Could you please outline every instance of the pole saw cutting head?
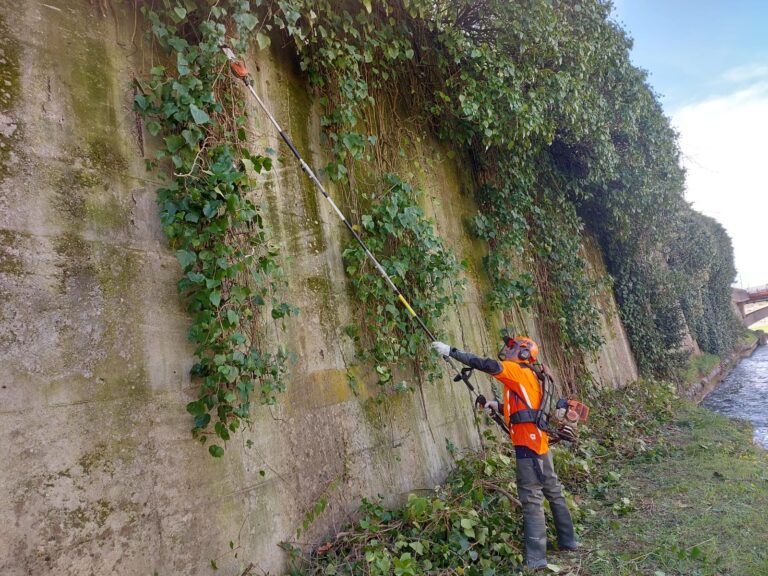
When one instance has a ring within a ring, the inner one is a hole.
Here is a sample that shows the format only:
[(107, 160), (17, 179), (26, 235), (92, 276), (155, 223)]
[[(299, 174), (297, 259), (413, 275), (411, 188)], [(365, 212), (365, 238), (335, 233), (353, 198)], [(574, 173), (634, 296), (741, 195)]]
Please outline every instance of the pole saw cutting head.
[(249, 74), (246, 66), (243, 60), (238, 58), (229, 46), (223, 43), (220, 47), (230, 63), (230, 68), (234, 75), (243, 81), (247, 85), (252, 85), (252, 80)]

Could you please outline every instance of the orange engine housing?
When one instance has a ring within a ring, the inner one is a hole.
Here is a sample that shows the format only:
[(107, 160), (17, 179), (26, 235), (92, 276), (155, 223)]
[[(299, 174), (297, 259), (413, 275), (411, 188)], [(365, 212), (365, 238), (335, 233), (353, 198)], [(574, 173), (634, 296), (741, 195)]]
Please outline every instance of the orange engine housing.
[(575, 400), (568, 400), (567, 403), (566, 420), (574, 423), (577, 422), (586, 422), (590, 411), (589, 407), (582, 403)]

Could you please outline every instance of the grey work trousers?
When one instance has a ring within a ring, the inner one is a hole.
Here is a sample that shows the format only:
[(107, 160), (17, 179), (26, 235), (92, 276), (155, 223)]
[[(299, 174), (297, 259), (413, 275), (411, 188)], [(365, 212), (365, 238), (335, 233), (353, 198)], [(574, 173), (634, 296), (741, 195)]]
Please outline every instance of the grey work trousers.
[(537, 457), (516, 459), (516, 473), (518, 492), (523, 514), (526, 564), (531, 568), (538, 568), (547, 566), (546, 553), (546, 528), (543, 501), (544, 495), (549, 501), (557, 533), (558, 544), (561, 549), (575, 549), (577, 545), (571, 516), (562, 493), (562, 489), (554, 469), (551, 451)]

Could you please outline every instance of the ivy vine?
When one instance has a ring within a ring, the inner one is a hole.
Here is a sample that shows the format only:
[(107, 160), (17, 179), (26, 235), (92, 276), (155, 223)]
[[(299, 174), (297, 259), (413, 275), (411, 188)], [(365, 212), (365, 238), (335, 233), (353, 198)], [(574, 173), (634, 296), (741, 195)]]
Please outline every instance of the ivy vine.
[(177, 285), (192, 319), (188, 337), (195, 345), (196, 362), (191, 373), (200, 383), (197, 399), (187, 404), (187, 410), (194, 418), (193, 435), (204, 444), (213, 435), (219, 442), (208, 445), (209, 454), (217, 458), (225, 453), (221, 443), (230, 440), (232, 433), (248, 422), (253, 397), (267, 404), (276, 403), (277, 394), (284, 390), (287, 352), (280, 348), (269, 350), (262, 345), (263, 334), (260, 325), (266, 313), (276, 320), (297, 312), (296, 308), (280, 300), (280, 290), (284, 284), (277, 246), (272, 243), (260, 209), (248, 195), (272, 164), (271, 158), (249, 152), (244, 102), (226, 70), (226, 60), (220, 49), (229, 32), (239, 39), (237, 49), (243, 51), (258, 22), (248, 1), (236, 0), (221, 1), (212, 6), (182, 0), (163, 2), (163, 9), (142, 8), (143, 15), (150, 24), (153, 40), (163, 53), (162, 64), (152, 67), (149, 77), (138, 81), (140, 92), (135, 98), (135, 108), (147, 122), (146, 130), (158, 139), (158, 151), (147, 162), (147, 168), (157, 170), (165, 183), (157, 192), (163, 229), (184, 273)]
[[(396, 4), (363, 2), (355, 9), (340, 9), (337, 3), (328, 1), (280, 0), (273, 5), (271, 25), (283, 30), (293, 42), (311, 86), (317, 91), (324, 111), (320, 121), (332, 156), (322, 172), (345, 192), (352, 210), (352, 220), (361, 231), (365, 241), (425, 324), (434, 332), (447, 307), (459, 300), (465, 284), (461, 275), (462, 267), (445, 247), (419, 205), (417, 193), (397, 175), (382, 169), (381, 156), (392, 151), (393, 144), (379, 141), (375, 116), (387, 113), (392, 86), (400, 66), (415, 59), (415, 50), (398, 18), (387, 19), (387, 26), (372, 16), (375, 7), (377, 15), (395, 15), (399, 9)], [(391, 289), (366, 259), (365, 253), (357, 244), (350, 242), (343, 255), (354, 294), (366, 316), (373, 314), (374, 323), (360, 334), (354, 329), (352, 335), (364, 344), (362, 360), (372, 359), (379, 384), (392, 386), (395, 391), (409, 390), (407, 381), (393, 382), (393, 369), (409, 364), (420, 383), (422, 375), (431, 380), (435, 378), (436, 361), (428, 346), (427, 336), (395, 299)], [(389, 187), (384, 194), (376, 194), (376, 171)], [(360, 168), (363, 177), (356, 177), (355, 168)]]
[[(429, 326), (436, 326), (453, 296), (448, 279), (456, 277), (458, 265), (443, 248), (419, 208), (418, 200), (402, 176), (386, 175), (389, 192), (377, 195), (378, 181), (397, 164), (387, 157), (409, 152), (381, 131), (384, 116), (407, 117), (413, 130), (430, 130), (460, 152), (477, 184), (475, 232), (489, 244), (485, 262), (493, 283), (489, 301), (502, 311), (520, 307), (537, 311), (564, 351), (573, 374), (601, 344), (597, 286), (589, 277), (580, 247), (585, 231), (596, 236), (605, 256), (622, 317), (642, 372), (674, 377), (683, 336), (688, 330), (705, 350), (725, 351), (735, 327), (725, 302), (733, 271), (731, 247), (723, 230), (694, 214), (683, 200), (684, 179), (676, 137), (644, 75), (629, 60), (630, 39), (612, 19), (610, 1), (592, 0), (576, 3), (541, 0), (446, 0), (362, 0), (340, 4), (325, 0), (226, 1), (211, 6), (187, 0), (167, 0), (163, 10), (144, 9), (156, 42), (168, 54), (167, 67), (155, 66), (135, 102), (151, 134), (162, 137), (163, 146), (150, 164), (170, 166), (174, 174), (159, 192), (164, 226), (186, 276), (179, 284), (194, 319), (190, 334), (198, 346), (196, 372), (202, 381), (200, 397), (188, 407), (195, 418), (195, 434), (203, 440), (212, 432), (225, 441), (246, 417), (253, 392), (272, 403), (283, 385), (284, 353), (262, 351), (254, 321), (266, 311), (277, 319), (295, 311), (277, 298), (281, 270), (260, 213), (245, 194), (270, 167), (270, 158), (247, 152), (244, 107), (225, 70), (219, 44), (227, 33), (241, 39), (236, 51), (245, 52), (251, 39), (264, 48), (279, 31), (294, 51), (323, 108), (321, 122), (332, 157), (324, 172), (346, 196), (353, 222), (382, 257)], [(375, 274), (351, 245), (344, 256), (356, 295), (380, 320), (378, 338), (369, 341), (381, 381), (391, 378), (391, 367), (408, 360), (426, 368), (422, 343)], [(698, 239), (687, 248), (685, 238)]]
[[(409, 302), (424, 320), (428, 328), (434, 333), (436, 320), (440, 318), (448, 307), (459, 303), (466, 280), (462, 276), (463, 267), (434, 232), (432, 224), (415, 202), (415, 192), (410, 185), (402, 181), (395, 174), (387, 174), (384, 179), (390, 188), (372, 204), (370, 213), (362, 216), (363, 238), (400, 291), (408, 294)], [(429, 379), (433, 379), (437, 368), (434, 356), (428, 348), (429, 342), (427, 335), (402, 307), (392, 298), (392, 289), (372, 267), (363, 249), (356, 243), (349, 243), (343, 254), (346, 270), (350, 277), (355, 298), (361, 303), (369, 322), (376, 327), (369, 344), (380, 384), (388, 384), (392, 379), (392, 367), (408, 360), (414, 361), (416, 369), (425, 373)], [(395, 386), (396, 390), (405, 390), (408, 384), (403, 381)]]
[[(629, 60), (630, 38), (611, 18), (611, 2), (592, 0), (577, 3), (542, 0), (449, 0), (435, 3), (428, 0), (360, 1), (341, 5), (307, 0), (282, 0), (274, 4), (275, 24), (286, 31), (313, 86), (319, 90), (327, 111), (323, 119), (335, 155), (327, 174), (343, 184), (355, 180), (355, 162), (380, 154), (377, 134), (370, 129), (382, 115), (406, 115), (417, 126), (431, 129), (453, 147), (463, 147), (471, 162), (467, 167), (478, 181), (476, 231), (489, 245), (486, 263), (492, 280), (491, 303), (502, 309), (528, 307), (539, 311), (548, 332), (554, 331), (575, 374), (584, 368), (584, 358), (601, 346), (597, 285), (590, 278), (579, 248), (585, 231), (597, 237), (609, 267), (620, 311), (641, 369), (648, 374), (673, 378), (683, 336), (689, 328), (705, 347), (722, 347), (732, 326), (732, 314), (719, 304), (730, 282), (728, 265), (707, 266), (709, 281), (692, 286), (680, 280), (670, 250), (687, 251), (677, 239), (683, 222), (694, 235), (709, 225), (689, 219), (676, 136), (646, 78)], [(721, 344), (703, 344), (714, 339), (701, 326), (713, 326)]]

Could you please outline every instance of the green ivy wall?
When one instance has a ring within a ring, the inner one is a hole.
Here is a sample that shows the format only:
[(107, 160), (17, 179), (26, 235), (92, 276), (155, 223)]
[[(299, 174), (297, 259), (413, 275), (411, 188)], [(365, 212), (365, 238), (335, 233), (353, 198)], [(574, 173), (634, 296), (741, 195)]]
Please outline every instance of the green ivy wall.
[[(189, 322), (175, 288), (180, 268), (161, 231), (155, 203), (156, 176), (145, 172), (143, 158), (153, 148), (133, 109), (133, 80), (153, 65), (130, 3), (52, 0), (29, 2), (0, 1), (0, 353), (4, 368), (0, 381), (0, 573), (11, 576), (46, 574), (211, 574), (213, 561), (222, 573), (234, 573), (239, 565), (277, 573), (285, 561), (279, 541), (313, 542), (342, 525), (364, 496), (382, 494), (392, 503), (412, 490), (433, 488), (452, 466), (447, 441), (460, 449), (477, 448), (479, 441), (466, 390), (447, 376), (415, 393), (396, 394), (381, 402), (370, 369), (355, 360), (355, 345), (343, 327), (360, 321), (340, 259), (347, 232), (300, 172), (263, 117), (253, 109), (254, 150), (275, 149), (279, 160), (255, 193), (283, 250), (289, 283), (286, 300), (302, 309), (298, 317), (265, 326), (269, 338), (280, 341), (297, 355), (280, 405), (255, 409), (253, 429), (234, 436), (223, 459), (214, 459), (188, 434), (193, 422), (184, 408), (197, 391), (189, 376), (194, 354), (185, 337)], [(422, 205), (448, 246), (469, 265), (464, 301), (445, 327), (454, 345), (481, 353), (495, 354), (501, 318), (489, 313), (483, 303), (488, 288), (482, 268), (483, 244), (469, 239), (465, 219), (475, 213), (473, 194), (450, 151), (395, 124), (388, 129), (419, 152), (398, 169), (426, 191)], [(274, 48), (260, 52), (249, 67), (256, 71), (256, 87), (312, 166), (325, 165), (318, 110), (289, 55)], [(605, 344), (589, 367), (602, 386), (618, 386), (637, 378), (636, 368), (609, 289), (602, 303)], [(606, 274), (595, 243), (583, 246), (595, 276)], [(318, 502), (328, 505), (306, 531), (302, 525)], [(518, 320), (546, 344), (532, 316)], [(478, 379), (486, 393), (489, 381)]]

